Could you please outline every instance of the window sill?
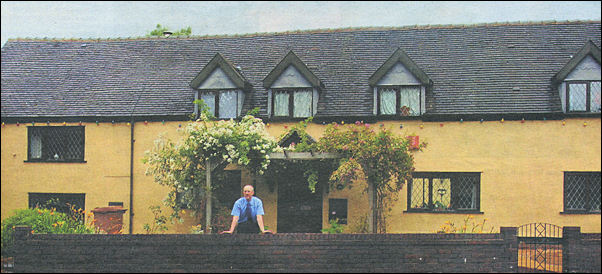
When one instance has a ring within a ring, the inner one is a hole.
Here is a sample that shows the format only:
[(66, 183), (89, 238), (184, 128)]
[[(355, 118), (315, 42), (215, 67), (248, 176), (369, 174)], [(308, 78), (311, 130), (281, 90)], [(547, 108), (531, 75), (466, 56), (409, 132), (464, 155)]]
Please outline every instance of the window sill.
[(559, 213), (562, 215), (599, 215), (602, 213), (599, 211), (564, 211)]
[(425, 210), (411, 210), (409, 211), (403, 211), (403, 213), (419, 213), (438, 214), (483, 214), (485, 213), (477, 210), (461, 210), (445, 211)]
[(564, 113), (564, 115), (567, 118), (582, 118), (580, 117), (587, 118), (599, 118), (602, 114), (601, 112), (592, 112), (580, 111), (582, 112), (576, 111), (571, 111)]
[(310, 117), (298, 117), (280, 116), (270, 117), (269, 121), (274, 122), (282, 122), (299, 121), (303, 121), (309, 118)]
[(379, 120), (422, 120), (424, 116), (420, 115), (402, 115), (398, 114), (394, 115), (386, 115), (380, 114), (375, 117)]
[(83, 160), (63, 160), (59, 161), (49, 160), (26, 160), (23, 162), (28, 163), (87, 163), (87, 161)]

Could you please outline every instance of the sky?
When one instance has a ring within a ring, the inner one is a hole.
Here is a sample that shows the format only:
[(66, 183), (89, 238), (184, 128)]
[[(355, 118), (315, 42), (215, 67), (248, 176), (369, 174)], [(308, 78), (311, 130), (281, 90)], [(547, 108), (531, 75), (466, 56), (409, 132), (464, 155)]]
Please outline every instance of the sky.
[(339, 1), (308, 1), (210, 2), (183, 2), (179, 1), (159, 2), (126, 1), (122, 2), (100, 1), (81, 2), (45, 1), (1, 1), (1, 41), (3, 46), (8, 38), (114, 38), (143, 37), (160, 24), (174, 31), (190, 26), (192, 30), (192, 35), (225, 35), (302, 30), (329, 29), (353, 27), (395, 27), (417, 25), (474, 24), (503, 22), (601, 20), (601, 1), (555, 2), (534, 2), (526, 1), (508, 2), (488, 1), (484, 2), (452, 1), (448, 2), (426, 1), (415, 2)]

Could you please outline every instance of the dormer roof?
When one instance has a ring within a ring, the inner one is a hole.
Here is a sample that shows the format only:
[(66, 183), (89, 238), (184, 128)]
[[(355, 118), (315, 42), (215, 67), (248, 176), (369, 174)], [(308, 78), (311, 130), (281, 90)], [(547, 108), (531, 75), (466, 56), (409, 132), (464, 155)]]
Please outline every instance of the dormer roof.
[(394, 67), (399, 63), (413, 75), (423, 85), (429, 86), (433, 84), (433, 82), (428, 76), (407, 54), (407, 53), (400, 48), (398, 48), (371, 76), (368, 81), (371, 86), (377, 85), (380, 80)]
[(321, 89), (325, 87), (318, 77), (316, 77), (314, 73), (312, 73), (304, 62), (291, 50), (272, 70), (263, 80), (263, 86), (266, 88), (270, 88), (274, 83), (282, 74), (289, 66), (293, 66), (312, 86)]
[(245, 78), (237, 68), (223, 56), (219, 53), (216, 53), (215, 55), (203, 68), (190, 83), (190, 87), (194, 89), (198, 89), (204, 81), (208, 79), (217, 68), (221, 69), (228, 77), (231, 82), (239, 89), (247, 91), (251, 89), (251, 85)]
[(576, 54), (574, 54), (567, 64), (563, 66), (557, 74), (552, 77), (552, 83), (557, 86), (561, 82), (582, 62), (587, 56), (591, 56), (599, 65), (601, 62), (601, 53), (600, 48), (595, 45), (590, 39)]

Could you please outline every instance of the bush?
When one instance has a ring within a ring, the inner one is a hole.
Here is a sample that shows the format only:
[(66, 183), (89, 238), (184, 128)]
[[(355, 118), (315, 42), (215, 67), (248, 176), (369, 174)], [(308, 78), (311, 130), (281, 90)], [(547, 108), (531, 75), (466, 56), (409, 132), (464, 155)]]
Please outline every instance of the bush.
[(32, 209), (23, 209), (14, 211), (14, 215), (2, 221), (1, 226), (1, 242), (2, 256), (9, 256), (13, 253), (14, 237), (14, 228), (17, 226), (30, 226), (33, 234), (89, 234), (97, 232), (91, 224), (87, 224), (79, 218), (77, 214), (71, 216), (64, 213), (58, 212), (54, 209), (45, 209), (36, 208)]
[(333, 220), (331, 220), (329, 221), (330, 227), (324, 229), (320, 229), (323, 234), (339, 234), (343, 233), (344, 229), (344, 225), (339, 224), (339, 220), (337, 219)]
[(446, 221), (444, 225), (440, 226), (439, 230), (435, 233), (493, 233), (494, 227), (490, 227), (489, 232), (483, 232), (486, 231), (485, 223), (488, 219), (483, 219), (483, 221), (478, 223), (474, 221), (474, 216), (470, 215), (464, 219), (464, 224), (460, 226), (456, 226), (452, 221)]

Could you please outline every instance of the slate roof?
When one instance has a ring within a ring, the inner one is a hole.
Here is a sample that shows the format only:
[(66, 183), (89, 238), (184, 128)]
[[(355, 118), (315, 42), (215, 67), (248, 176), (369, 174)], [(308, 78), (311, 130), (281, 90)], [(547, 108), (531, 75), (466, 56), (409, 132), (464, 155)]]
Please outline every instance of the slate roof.
[(218, 52), (241, 70), (241, 74), (253, 86), (245, 101), (243, 112), (259, 106), (261, 117), (267, 114), (267, 93), (262, 81), (291, 50), (324, 85), (319, 103), (316, 117), (373, 116), (373, 96), (368, 80), (397, 49), (401, 48), (432, 81), (433, 85), (426, 98), (427, 115), (450, 114), (561, 113), (560, 99), (551, 82), (552, 77), (590, 40), (599, 48), (601, 40), (600, 21), (556, 22), (489, 24), (466, 26), (423, 26), (390, 28), (335, 30), (215, 37), (167, 38), (142, 38), (138, 39), (74, 41), (8, 40), (1, 51), (1, 119), (24, 117), (64, 117), (71, 116), (94, 117), (188, 115), (193, 112), (194, 90), (188, 85)]

